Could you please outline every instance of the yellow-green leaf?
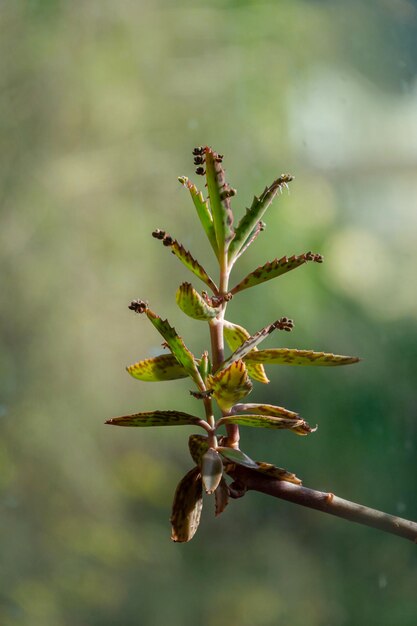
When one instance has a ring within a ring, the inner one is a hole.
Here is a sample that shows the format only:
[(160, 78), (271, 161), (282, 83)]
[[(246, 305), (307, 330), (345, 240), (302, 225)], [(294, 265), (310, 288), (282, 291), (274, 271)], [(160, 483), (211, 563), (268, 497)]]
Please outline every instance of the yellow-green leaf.
[(172, 530), (171, 539), (176, 542), (187, 542), (191, 540), (198, 528), (200, 521), (203, 502), (202, 499), (202, 478), (199, 468), (196, 467), (189, 471), (183, 478), (178, 485), (175, 493), (170, 521), (171, 521)]
[[(224, 336), (229, 347), (233, 352), (246, 341), (250, 337), (250, 333), (243, 327), (224, 320)], [(247, 370), (250, 377), (257, 381), (266, 384), (270, 382), (266, 375), (265, 370), (262, 364), (247, 364)], [(254, 350), (256, 351), (259, 349), (255, 347)]]
[(188, 377), (188, 373), (172, 354), (165, 354), (151, 358), (145, 359), (131, 365), (126, 368), (129, 374), (133, 377), (141, 381), (152, 382), (165, 381), (184, 378)]
[[(232, 423), (241, 423), (242, 425), (255, 426), (274, 428), (287, 428), (300, 435), (305, 435), (311, 432), (315, 432), (317, 427), (313, 428), (298, 414), (282, 407), (266, 404), (244, 403), (246, 404), (238, 404), (234, 405), (232, 410), (233, 416), (245, 418), (252, 417), (251, 424), (244, 419), (238, 422), (229, 422)], [(256, 418), (260, 417), (263, 422), (258, 424)], [(241, 413), (250, 414), (250, 415), (237, 416)], [(226, 418), (222, 418), (218, 424), (224, 420), (227, 424)], [(269, 417), (272, 421), (268, 425)]]
[(266, 263), (249, 274), (230, 291), (232, 295), (282, 275), (305, 264), (309, 261), (320, 263), (324, 260), (321, 255), (309, 252), (299, 255), (295, 255), (289, 258), (285, 256)]
[(189, 190), (191, 196), (199, 218), (216, 256), (218, 256), (218, 247), (214, 228), (212, 215), (208, 206), (208, 202), (204, 200), (202, 192), (198, 190), (194, 184), (185, 176), (183, 176), (178, 178), (180, 183)]
[(252, 385), (247, 372), (245, 364), (241, 361), (235, 361), (230, 366), (215, 373), (207, 378), (207, 386), (213, 393), (213, 395), (221, 409), (228, 411), (231, 406), (250, 393), (252, 389)]
[(176, 294), (176, 302), (183, 312), (194, 319), (205, 321), (212, 319), (217, 316), (220, 311), (220, 307), (214, 308), (207, 303), (193, 287), (190, 283), (184, 282), (179, 287)]
[(202, 457), (201, 469), (203, 484), (207, 494), (213, 493), (217, 488), (221, 480), (223, 472), (223, 465), (220, 455), (213, 448), (209, 448)]
[(143, 427), (164, 426), (187, 425), (201, 425), (205, 422), (199, 417), (182, 412), (173, 410), (168, 410), (166, 411), (156, 411), (144, 412), (128, 415), (112, 418), (104, 422), (107, 424), (129, 427)]
[(268, 349), (250, 352), (245, 358), (245, 363), (252, 364), (258, 363), (290, 365), (297, 365), (336, 366), (357, 363), (360, 359), (356, 357), (337, 355), (331, 353), (319, 352), (308, 350), (302, 350), (281, 348), (275, 349)]
[(182, 339), (170, 325), (167, 320), (163, 320), (147, 307), (146, 307), (145, 311), (148, 317), (153, 324), (164, 338), (175, 357), (195, 382), (201, 390), (205, 387), (198, 369), (197, 362), (193, 355), (185, 345)]

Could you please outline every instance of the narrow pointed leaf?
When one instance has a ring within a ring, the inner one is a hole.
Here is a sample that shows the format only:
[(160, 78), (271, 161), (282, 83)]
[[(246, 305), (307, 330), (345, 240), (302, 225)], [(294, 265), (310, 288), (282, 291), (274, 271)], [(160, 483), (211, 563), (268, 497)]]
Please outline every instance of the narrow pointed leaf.
[(198, 367), (202, 378), (205, 383), (209, 374), (211, 373), (211, 362), (207, 351), (203, 352), (203, 353)]
[(220, 369), (225, 369), (229, 364), (242, 359), (250, 352), (261, 342), (275, 330), (282, 327), (291, 329), (293, 324), (292, 320), (287, 320), (287, 318), (283, 318), (265, 327), (244, 341), (227, 360), (225, 360)]
[(282, 468), (277, 467), (269, 463), (254, 461), (244, 453), (242, 451), (226, 447), (220, 447), (216, 449), (226, 460), (225, 470), (227, 474), (230, 471), (227, 462), (234, 464), (243, 466), (271, 477), (278, 480), (282, 480), (296, 484), (301, 484), (301, 480), (299, 479), (293, 474)]
[(201, 467), (202, 458), (208, 449), (208, 437), (205, 435), (194, 434), (189, 437), (188, 444), (190, 453), (192, 458), (197, 466)]
[(294, 474), (282, 468), (277, 467), (269, 463), (263, 462), (257, 462), (258, 467), (257, 471), (270, 477), (275, 479), (293, 483), (294, 484), (301, 485), (302, 481)]
[(170, 325), (167, 320), (163, 320), (147, 307), (145, 311), (150, 320), (164, 338), (176, 359), (184, 368), (200, 389), (205, 387), (198, 369), (196, 360), (193, 355), (185, 345), (182, 339)]
[(270, 349), (253, 351), (246, 355), (245, 360), (248, 364), (258, 363), (290, 365), (297, 365), (336, 366), (357, 363), (360, 359), (356, 357), (337, 355), (330, 353), (320, 352), (316, 352), (308, 350), (302, 350), (282, 348)]
[(220, 307), (214, 308), (207, 303), (193, 287), (190, 283), (186, 282), (181, 284), (176, 294), (176, 301), (181, 310), (186, 314), (194, 319), (205, 321), (212, 319), (217, 316), (220, 311)]
[(129, 374), (133, 377), (139, 380), (149, 382), (155, 382), (186, 378), (188, 373), (172, 354), (166, 354), (142, 360), (126, 368)]
[(288, 419), (296, 420), (301, 419), (299, 414), (295, 412), (289, 410), (278, 406), (268, 404), (248, 403), (243, 404), (238, 404), (234, 405), (232, 411), (233, 415), (240, 413), (249, 413), (255, 415), (266, 415)]
[(254, 461), (242, 451), (238, 449), (227, 447), (220, 446), (216, 450), (228, 461), (235, 464), (244, 466), (253, 469), (258, 469), (258, 464)]
[[(234, 351), (243, 344), (246, 340), (250, 338), (250, 333), (243, 327), (229, 322), (225, 320), (224, 323), (224, 336), (229, 347), (233, 351)], [(255, 380), (264, 384), (270, 383), (266, 375), (265, 370), (262, 364), (247, 364), (247, 370), (250, 377)], [(255, 346), (254, 350), (259, 350)]]
[(205, 158), (207, 185), (211, 210), (219, 253), (222, 254), (222, 251), (226, 251), (229, 244), (234, 235), (233, 226), (233, 214), (230, 205), (230, 189), (225, 180), (224, 170), (221, 163), (221, 159), (218, 154), (212, 151), (208, 146), (205, 150)]
[(208, 286), (213, 292), (217, 293), (217, 286), (205, 270), (199, 263), (178, 241), (174, 239), (164, 231), (157, 228), (152, 234), (153, 237), (161, 241), (166, 247), (170, 247), (172, 252), (185, 266)]
[(187, 177), (183, 176), (178, 178), (180, 183), (189, 190), (191, 196), (199, 218), (216, 256), (218, 255), (218, 247), (214, 227), (212, 215), (208, 206), (208, 202), (204, 200), (203, 195)]
[(223, 476), (217, 488), (214, 493), (215, 495), (215, 517), (219, 516), (225, 509), (228, 504), (229, 500), (229, 489), (227, 483)]
[(182, 412), (173, 410), (168, 410), (166, 411), (158, 411), (142, 412), (134, 414), (112, 418), (106, 421), (106, 424), (129, 427), (143, 427), (164, 426), (187, 425), (201, 425), (205, 422), (199, 417)]
[(310, 261), (321, 263), (324, 258), (320, 255), (309, 252), (301, 255), (295, 255), (289, 258), (285, 256), (266, 263), (249, 274), (230, 291), (232, 295), (282, 275), (305, 264)]
[(203, 484), (207, 494), (213, 493), (217, 488), (221, 480), (223, 473), (223, 465), (220, 455), (213, 448), (209, 448), (202, 458), (201, 469)]
[(249, 238), (259, 222), (277, 194), (278, 192), (282, 191), (283, 186), (287, 185), (294, 178), (288, 174), (283, 174), (264, 190), (260, 197), (255, 197), (251, 206), (246, 212), (239, 222), (235, 230), (235, 236), (229, 247), (228, 257), (230, 261), (236, 256)]
[(200, 521), (203, 503), (202, 498), (202, 480), (199, 468), (193, 468), (184, 477), (178, 485), (175, 493), (170, 522), (171, 520), (172, 530), (171, 539), (176, 542), (187, 542), (191, 540), (198, 528)]
[(275, 417), (264, 415), (254, 415), (236, 415), (223, 417), (218, 422), (218, 426), (225, 424), (236, 424), (244, 426), (277, 429), (287, 429), (301, 435), (306, 435), (317, 430), (311, 428), (306, 421), (300, 418), (296, 420), (279, 417)]
[(237, 402), (250, 393), (252, 389), (252, 384), (247, 373), (247, 371), (243, 361), (236, 361), (228, 367), (208, 377), (207, 382), (208, 388), (213, 391), (213, 395), (222, 410), (227, 410)]

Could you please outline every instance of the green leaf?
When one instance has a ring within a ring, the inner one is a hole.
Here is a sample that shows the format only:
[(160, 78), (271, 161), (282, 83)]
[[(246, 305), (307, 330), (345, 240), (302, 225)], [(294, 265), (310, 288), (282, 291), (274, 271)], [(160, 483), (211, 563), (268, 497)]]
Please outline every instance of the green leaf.
[(232, 295), (282, 275), (305, 264), (310, 261), (320, 263), (323, 261), (323, 257), (320, 255), (309, 252), (297, 256), (295, 255), (289, 258), (285, 256), (266, 263), (249, 274), (230, 291)]
[(190, 283), (184, 282), (179, 287), (176, 294), (176, 301), (181, 310), (186, 314), (194, 319), (205, 321), (215, 318), (219, 313), (221, 309), (220, 307), (214, 308), (207, 303), (193, 287)]
[(357, 363), (360, 359), (356, 357), (337, 355), (330, 353), (320, 352), (316, 352), (308, 350), (302, 350), (281, 348), (275, 349), (268, 349), (250, 352), (245, 358), (245, 362), (250, 364), (257, 363), (277, 364), (286, 365), (297, 365), (336, 366)]
[(191, 196), (199, 218), (216, 256), (218, 256), (218, 248), (215, 231), (214, 229), (213, 218), (209, 209), (207, 200), (205, 201), (201, 192), (197, 190), (196, 186), (186, 177), (184, 176), (178, 178), (180, 183), (189, 190)]
[(208, 286), (214, 293), (218, 292), (217, 286), (205, 270), (191, 254), (190, 252), (186, 250), (178, 241), (174, 239), (164, 231), (157, 228), (152, 234), (154, 238), (161, 240), (165, 247), (170, 247), (172, 252), (185, 266)]
[(236, 361), (228, 367), (217, 372), (213, 375), (209, 376), (207, 380), (207, 386), (213, 393), (213, 395), (221, 409), (226, 411), (237, 402), (244, 397), (249, 394), (252, 389), (252, 384), (247, 373), (245, 365), (242, 361)]
[(189, 438), (188, 444), (190, 453), (192, 458), (197, 466), (201, 467), (202, 458), (205, 453), (208, 449), (208, 437), (205, 435), (196, 434), (192, 434)]
[(252, 205), (246, 212), (239, 222), (235, 230), (235, 236), (229, 247), (228, 255), (229, 261), (236, 257), (240, 250), (251, 236), (252, 233), (277, 194), (278, 192), (282, 191), (283, 186), (287, 185), (294, 178), (288, 174), (283, 174), (273, 182), (271, 186), (266, 188), (258, 199), (255, 195)]
[(225, 360), (220, 369), (225, 369), (229, 364), (242, 359), (258, 345), (262, 341), (277, 328), (282, 329), (291, 330), (293, 326), (293, 321), (286, 318), (281, 318), (281, 319), (265, 327), (244, 341), (227, 360)]
[(206, 384), (206, 382), (208, 376), (211, 372), (211, 362), (207, 351), (203, 352), (203, 353), (198, 367), (203, 380)]
[(203, 484), (207, 494), (213, 493), (217, 488), (221, 480), (223, 473), (223, 465), (220, 455), (213, 448), (209, 448), (202, 458), (202, 476)]
[[(246, 340), (250, 338), (250, 333), (243, 327), (229, 322), (225, 320), (224, 323), (224, 336), (229, 347), (233, 351), (234, 351), (243, 344)], [(264, 367), (260, 364), (250, 365), (248, 363), (247, 367), (248, 375), (256, 381), (266, 384), (270, 382), (266, 375)], [(259, 350), (255, 346), (254, 350)]]
[(224, 172), (221, 162), (221, 157), (210, 148), (206, 147), (205, 153), (206, 176), (211, 212), (213, 217), (214, 227), (220, 256), (222, 251), (226, 251), (229, 244), (234, 235), (233, 226), (233, 214), (230, 205), (230, 196), (236, 193), (226, 184)]
[(227, 447), (219, 446), (217, 450), (226, 460), (232, 463), (240, 465), (247, 467), (251, 469), (258, 469), (258, 464), (254, 461), (242, 451), (238, 449)]
[(185, 345), (182, 339), (170, 325), (167, 320), (163, 320), (147, 307), (145, 310), (147, 316), (156, 328), (164, 338), (176, 359), (184, 368), (200, 389), (204, 389), (204, 384), (198, 369), (197, 362), (193, 355)]
[(129, 427), (142, 427), (165, 426), (190, 425), (201, 425), (206, 422), (199, 417), (182, 412), (173, 410), (162, 411), (158, 411), (143, 412), (112, 418), (106, 421), (106, 424)]
[(166, 354), (142, 360), (125, 368), (132, 377), (142, 381), (151, 382), (165, 381), (184, 378), (188, 377), (188, 373), (172, 354)]
[(301, 435), (306, 435), (317, 430), (312, 428), (302, 419), (295, 420), (293, 419), (286, 419), (286, 418), (252, 414), (253, 415), (236, 415), (223, 417), (218, 422), (218, 426), (225, 424), (236, 424), (244, 426), (257, 427), (275, 429), (287, 429)]
[(202, 478), (199, 468), (192, 468), (183, 478), (178, 485), (175, 493), (170, 521), (171, 521), (172, 529), (171, 539), (176, 542), (187, 542), (191, 540), (198, 528), (200, 521), (203, 503), (202, 498)]
[(219, 516), (225, 509), (228, 504), (229, 500), (229, 489), (227, 483), (223, 476), (220, 481), (219, 485), (215, 491), (215, 517)]

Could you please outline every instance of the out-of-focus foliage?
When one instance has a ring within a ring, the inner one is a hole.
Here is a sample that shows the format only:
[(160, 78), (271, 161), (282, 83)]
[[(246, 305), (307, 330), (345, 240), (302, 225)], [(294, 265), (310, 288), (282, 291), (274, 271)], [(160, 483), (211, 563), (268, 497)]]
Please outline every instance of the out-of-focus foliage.
[(267, 368), (272, 385), (256, 384), (250, 401), (284, 404), (321, 426), (314, 437), (294, 438), (291, 433), (242, 428), (245, 448), (253, 458), (267, 458), (297, 473), (307, 486), (328, 489), (350, 499), (416, 519), (416, 457), (417, 255), (417, 140), (417, 7), (413, 1), (313, 1), (113, 2), (109, 0), (6, 0), (1, 3), (0, 72), (1, 167), (0, 530), (0, 623), (5, 626), (216, 625), (240, 624), (309, 626), (363, 624), (414, 626), (416, 619), (417, 556), (412, 544), (256, 494), (248, 494), (223, 513), (221, 526), (206, 514), (199, 535), (189, 547), (172, 544), (167, 532), (172, 493), (180, 476), (192, 466), (181, 429), (110, 429), (102, 424), (112, 414), (174, 408), (195, 414), (197, 401), (189, 396), (187, 381), (148, 386), (127, 376), (125, 365), (160, 353), (158, 334), (126, 308), (133, 297), (146, 298), (168, 317), (199, 355), (209, 342), (200, 323), (185, 319), (175, 305), (175, 292), (187, 272), (149, 236), (154, 227), (164, 228), (194, 251), (210, 272), (212, 255), (177, 175), (192, 176), (191, 148), (206, 143), (227, 155), (229, 182), (239, 190), (233, 206), (250, 207), (253, 192), (286, 170), (297, 176), (290, 189), (270, 211), (267, 228), (242, 262), (236, 282), (269, 259), (312, 249), (323, 254), (326, 262), (243, 293), (230, 303), (230, 318), (251, 331), (284, 314), (297, 321), (289, 346), (359, 354), (364, 361), (353, 369)]

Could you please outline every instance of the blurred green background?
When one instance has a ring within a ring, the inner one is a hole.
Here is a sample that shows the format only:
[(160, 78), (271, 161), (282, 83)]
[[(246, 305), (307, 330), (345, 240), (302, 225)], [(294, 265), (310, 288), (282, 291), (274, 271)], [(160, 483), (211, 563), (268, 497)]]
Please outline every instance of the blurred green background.
[(205, 143), (224, 154), (229, 182), (239, 190), (233, 205), (237, 214), (279, 173), (289, 171), (297, 178), (267, 214), (267, 230), (236, 268), (235, 280), (273, 257), (313, 250), (326, 256), (323, 266), (310, 265), (233, 299), (228, 317), (254, 331), (283, 314), (296, 319), (295, 332), (267, 343), (361, 355), (360, 365), (341, 369), (269, 368), (270, 386), (256, 385), (250, 400), (277, 403), (298, 411), (320, 430), (308, 437), (248, 429), (242, 433), (242, 447), (253, 457), (274, 462), (299, 474), (306, 485), (416, 520), (417, 194), (417, 4), (406, 0), (333, 1), (167, 0), (5, 0), (0, 4), (1, 258), (0, 517), (0, 626), (200, 625), (205, 626), (414, 626), (417, 622), (417, 548), (403, 540), (255, 493), (231, 504), (220, 519), (214, 520), (212, 500), (206, 500), (201, 528), (190, 545), (172, 544), (168, 519), (175, 485), (192, 464), (185, 444), (192, 428), (131, 430), (103, 426), (109, 416), (157, 408), (196, 411), (187, 381), (148, 385), (129, 378), (124, 366), (160, 351), (160, 338), (149, 324), (126, 309), (131, 298), (142, 297), (173, 323), (197, 353), (208, 345), (207, 326), (185, 318), (174, 303), (175, 287), (190, 275), (149, 233), (156, 227), (168, 230), (214, 272), (215, 264), (186, 191), (176, 182), (177, 175), (194, 177), (191, 149)]

